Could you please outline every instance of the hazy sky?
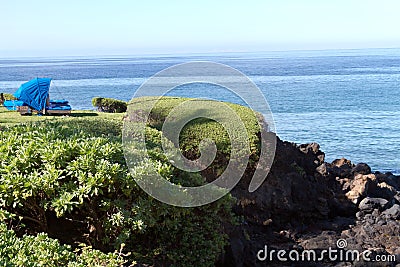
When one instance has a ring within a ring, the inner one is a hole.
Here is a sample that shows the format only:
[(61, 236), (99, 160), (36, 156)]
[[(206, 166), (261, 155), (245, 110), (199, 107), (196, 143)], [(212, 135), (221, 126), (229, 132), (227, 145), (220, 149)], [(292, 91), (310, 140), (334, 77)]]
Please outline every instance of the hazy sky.
[(260, 51), (305, 49), (400, 47), (400, 0), (309, 0), (219, 1), (215, 0), (189, 1), (168, 0), (164, 1), (104, 0), (91, 1), (77, 0), (58, 1), (52, 0), (0, 0), (0, 57), (33, 56), (147, 54), (236, 51)]

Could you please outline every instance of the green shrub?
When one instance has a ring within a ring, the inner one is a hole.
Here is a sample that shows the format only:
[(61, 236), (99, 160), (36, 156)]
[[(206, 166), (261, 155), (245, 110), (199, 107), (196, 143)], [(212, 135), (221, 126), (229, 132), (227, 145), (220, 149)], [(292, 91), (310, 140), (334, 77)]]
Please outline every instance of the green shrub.
[[(45, 237), (40, 237), (39, 232), (47, 232), (50, 236), (71, 244), (75, 242), (85, 243), (106, 252), (122, 249), (121, 254), (131, 254), (124, 258), (131, 262), (136, 260), (151, 264), (182, 266), (212, 266), (217, 258), (222, 252), (227, 240), (222, 228), (223, 224), (232, 220), (231, 209), (232, 200), (229, 195), (211, 204), (196, 208), (179, 208), (161, 203), (149, 196), (139, 188), (127, 168), (123, 154), (120, 133), (120, 122), (105, 120), (80, 119), (82, 120), (52, 121), (3, 128), (0, 135), (0, 221), (4, 221), (19, 234), (27, 232), (34, 236), (46, 239), (43, 250), (56, 251), (60, 258), (69, 262), (74, 256), (63, 246), (59, 248)], [(174, 168), (161, 153), (161, 134), (157, 129), (147, 128), (149, 152), (152, 162), (158, 166), (158, 172), (175, 183), (191, 186), (204, 183), (199, 174), (182, 172)], [(88, 250), (80, 255), (86, 255), (85, 262), (97, 257), (97, 252)], [(145, 173), (148, 167), (145, 162), (138, 164), (137, 168)], [(7, 246), (7, 242), (0, 240), (0, 248)], [(29, 257), (25, 262), (33, 262), (34, 258)], [(12, 256), (9, 256), (10, 260), (18, 260)]]
[(92, 99), (92, 105), (97, 108), (97, 110), (101, 112), (116, 113), (122, 113), (126, 111), (127, 109), (127, 103), (124, 101), (119, 100), (110, 98), (106, 98), (96, 97)]
[(104, 98), (100, 97), (95, 97), (93, 98), (92, 99), (92, 106), (94, 107), (98, 107), (99, 109), (100, 105), (101, 107), (102, 101)]
[[(179, 145), (182, 152), (186, 157), (192, 160), (198, 158), (201, 154), (199, 148), (200, 141), (206, 138), (210, 139), (215, 142), (217, 149), (217, 153), (216, 158), (213, 163), (203, 174), (211, 177), (210, 180), (220, 175), (224, 170), (230, 158), (231, 148), (231, 141), (227, 132), (221, 124), (211, 119), (205, 118), (198, 118), (191, 121), (184, 126), (179, 136)], [(242, 142), (248, 142), (249, 148), (242, 153), (247, 153), (250, 159), (250, 169), (254, 169), (259, 158), (260, 141), (259, 137), (260, 129), (259, 123), (262, 119), (262, 115), (253, 111), (246, 107), (240, 105), (229, 103), (224, 103), (233, 110), (244, 124), (247, 131), (248, 139)], [(162, 97), (152, 109), (148, 121), (149, 126), (161, 130), (166, 118), (174, 108), (186, 101), (192, 101), (193, 110), (206, 110), (210, 101), (204, 100), (186, 98), (170, 97)], [(129, 104), (129, 115), (147, 108), (156, 97), (142, 97), (133, 99)], [(238, 136), (241, 129), (238, 125), (232, 125), (234, 136)], [(221, 118), (224, 115), (229, 118), (230, 114), (221, 114)]]
[(40, 233), (35, 236), (25, 235), (21, 238), (17, 237), (13, 230), (8, 230), (6, 224), (0, 222), (0, 266), (46, 266), (50, 267), (67, 266), (71, 267), (98, 266), (121, 266), (125, 261), (119, 255), (110, 253), (106, 254), (102, 252), (83, 245), (81, 248), (73, 250), (70, 245), (61, 245), (57, 240), (49, 238), (47, 234)]
[[(91, 136), (112, 138), (116, 137), (120, 139), (122, 130), (122, 120), (118, 119), (106, 119), (94, 117), (89, 118), (91, 119), (83, 118), (64, 118), (61, 122), (61, 120), (49, 122), (42, 122), (38, 124), (46, 128), (57, 128), (57, 131), (61, 132), (63, 136), (71, 136), (75, 134), (89, 135)], [(25, 125), (21, 127), (30, 127), (30, 125)]]

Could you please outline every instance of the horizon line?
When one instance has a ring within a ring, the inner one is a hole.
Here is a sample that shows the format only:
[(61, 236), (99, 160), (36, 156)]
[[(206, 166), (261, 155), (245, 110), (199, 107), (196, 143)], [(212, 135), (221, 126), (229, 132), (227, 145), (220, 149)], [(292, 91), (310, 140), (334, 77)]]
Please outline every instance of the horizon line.
[(154, 53), (149, 52), (137, 53), (122, 53), (120, 54), (116, 53), (89, 55), (80, 54), (72, 55), (63, 55), (37, 56), (20, 56), (0, 57), (0, 60), (17, 59), (26, 59), (41, 58), (45, 59), (50, 58), (92, 58), (125, 57), (181, 57), (191, 55), (205, 55), (228, 54), (246, 54), (269, 53), (275, 53), (298, 52), (313, 52), (336, 51), (352, 51), (375, 50), (395, 50), (400, 49), (400, 47), (380, 47), (358, 48), (332, 48), (310, 49), (305, 49), (301, 48), (297, 49), (278, 50), (265, 50), (245, 51), (241, 50), (231, 51), (218, 51), (196, 52), (176, 52)]

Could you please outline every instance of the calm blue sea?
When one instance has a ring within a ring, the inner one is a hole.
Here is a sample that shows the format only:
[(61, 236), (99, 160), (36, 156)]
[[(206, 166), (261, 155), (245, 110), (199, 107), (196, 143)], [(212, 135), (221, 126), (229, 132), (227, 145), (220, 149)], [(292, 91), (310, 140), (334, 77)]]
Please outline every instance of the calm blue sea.
[[(274, 116), (276, 130), (281, 139), (299, 143), (318, 142), (330, 161), (336, 158), (346, 157), (354, 162), (366, 162), (375, 170), (400, 173), (400, 49), (370, 49), (363, 50), (292, 51), (288, 52), (207, 54), (173, 56), (163, 55), (139, 57), (128, 56), (120, 57), (85, 57), (0, 59), (0, 91), (14, 93), (21, 83), (35, 77), (50, 77), (54, 78), (50, 93), (53, 99), (67, 98), (74, 109), (92, 109), (91, 99), (96, 96), (108, 97), (129, 100), (140, 85), (149, 77), (167, 67), (183, 62), (203, 60), (224, 63), (241, 71), (250, 77), (261, 90), (269, 103)], [(172, 95), (192, 97), (210, 97), (230, 102), (243, 103), (236, 96), (226, 90), (212, 86), (194, 84), (171, 91)]]

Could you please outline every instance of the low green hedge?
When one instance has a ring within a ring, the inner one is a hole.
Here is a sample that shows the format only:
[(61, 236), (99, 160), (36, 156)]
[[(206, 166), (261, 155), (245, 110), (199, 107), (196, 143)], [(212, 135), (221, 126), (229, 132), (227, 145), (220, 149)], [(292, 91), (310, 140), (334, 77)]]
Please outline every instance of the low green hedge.
[[(210, 180), (220, 175), (225, 169), (230, 158), (231, 148), (231, 141), (227, 131), (221, 124), (211, 119), (205, 118), (199, 118), (193, 120), (186, 124), (180, 133), (179, 138), (179, 145), (182, 152), (187, 158), (194, 160), (200, 156), (199, 143), (204, 139), (208, 138), (215, 142), (217, 149), (216, 159), (202, 175), (211, 176)], [(148, 122), (149, 126), (159, 130), (162, 129), (165, 120), (172, 110), (181, 104), (186, 101), (192, 101), (193, 113), (196, 110), (207, 110), (209, 101), (197, 99), (174, 97), (164, 97), (160, 98), (156, 97), (142, 97), (133, 99), (129, 103), (128, 116), (147, 109), (149, 104), (153, 103), (154, 99), (159, 99), (151, 111)], [(242, 140), (248, 143), (249, 147), (248, 151), (243, 151), (248, 154), (250, 160), (249, 171), (254, 169), (259, 159), (260, 145), (260, 130), (259, 121), (263, 120), (262, 115), (246, 107), (240, 105), (229, 103), (224, 103), (235, 112), (243, 123), (247, 131), (248, 140)], [(237, 125), (233, 125), (233, 133), (240, 132), (241, 128)], [(221, 110), (221, 118), (224, 115), (229, 118), (233, 114), (222, 114)]]
[(96, 97), (92, 99), (92, 105), (97, 108), (97, 110), (101, 112), (116, 113), (122, 113), (126, 111), (127, 109), (127, 104), (125, 101), (109, 98)]

